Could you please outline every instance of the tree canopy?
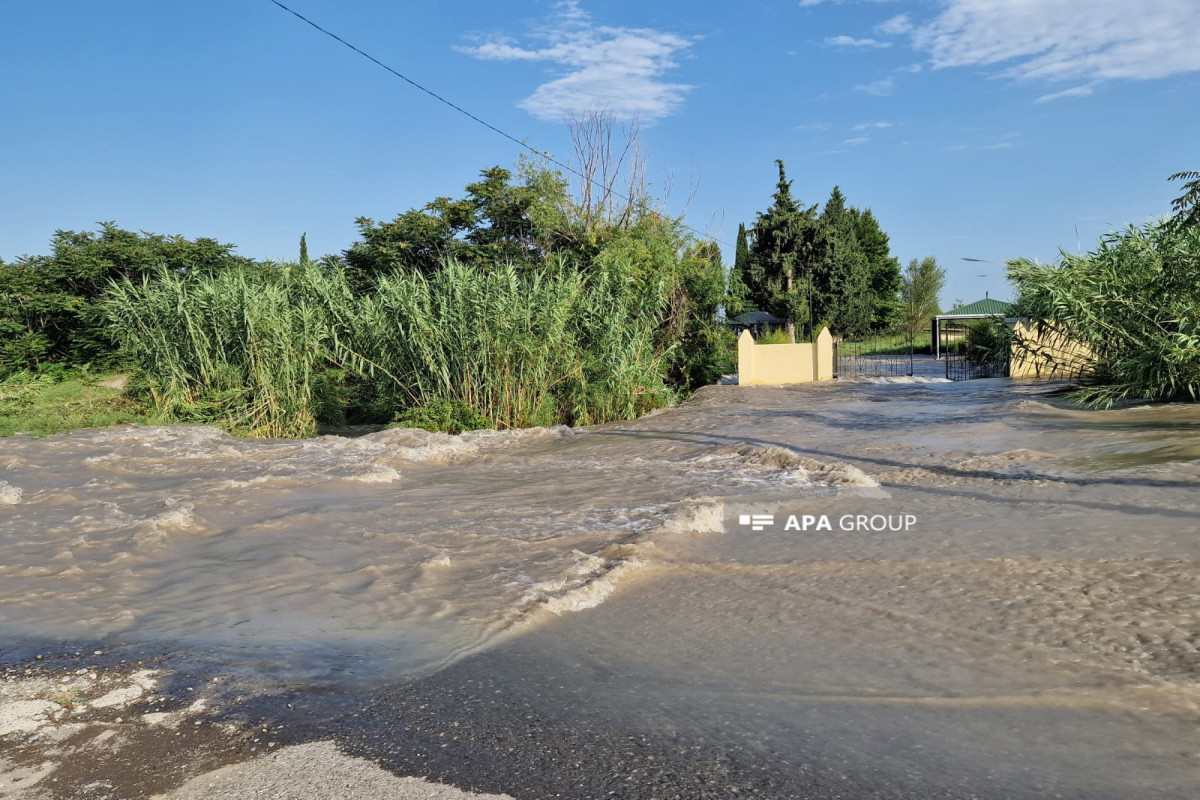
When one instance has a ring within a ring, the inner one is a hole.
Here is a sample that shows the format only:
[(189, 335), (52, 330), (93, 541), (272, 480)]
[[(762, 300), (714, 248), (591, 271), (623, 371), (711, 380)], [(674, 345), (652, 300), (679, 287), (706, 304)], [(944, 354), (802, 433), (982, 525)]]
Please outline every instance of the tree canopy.
[(791, 328), (811, 321), (816, 326), (827, 325), (838, 335), (855, 335), (896, 322), (899, 304), (900, 274), (899, 261), (890, 254), (889, 238), (870, 209), (861, 210), (848, 204), (840, 188), (835, 186), (823, 208), (804, 206), (793, 197), (782, 161), (777, 161), (779, 179), (770, 208), (758, 214), (753, 231), (753, 242), (743, 267), (736, 262), (730, 280), (730, 305), (741, 310), (748, 305), (788, 320)]

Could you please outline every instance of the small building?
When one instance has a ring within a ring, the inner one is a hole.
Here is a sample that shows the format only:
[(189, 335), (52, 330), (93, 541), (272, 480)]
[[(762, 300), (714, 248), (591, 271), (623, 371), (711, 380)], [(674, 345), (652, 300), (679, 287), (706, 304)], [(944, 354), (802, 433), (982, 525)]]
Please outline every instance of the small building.
[(935, 356), (940, 358), (942, 337), (943, 323), (961, 323), (970, 320), (1001, 318), (1006, 319), (1010, 317), (1013, 307), (1011, 303), (997, 300), (985, 296), (985, 298), (971, 303), (956, 307), (944, 314), (940, 314), (932, 318), (931, 331), (931, 349)]
[(787, 320), (776, 317), (766, 312), (758, 311), (750, 311), (727, 320), (726, 324), (730, 326), (735, 334), (739, 335), (744, 331), (748, 330), (755, 339), (759, 338), (761, 334), (770, 330), (786, 327)]

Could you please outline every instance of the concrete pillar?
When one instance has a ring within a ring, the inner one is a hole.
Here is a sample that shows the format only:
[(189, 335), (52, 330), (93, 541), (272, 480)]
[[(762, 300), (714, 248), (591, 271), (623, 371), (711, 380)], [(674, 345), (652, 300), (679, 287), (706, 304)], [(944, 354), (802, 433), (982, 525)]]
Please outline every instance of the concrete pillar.
[(832, 380), (834, 375), (834, 355), (833, 340), (828, 328), (826, 326), (819, 334), (816, 339), (814, 357), (815, 373), (815, 380), (820, 381)]
[(738, 339), (738, 365), (739, 385), (747, 385), (753, 383), (753, 353), (755, 344), (754, 339), (748, 330), (743, 330)]

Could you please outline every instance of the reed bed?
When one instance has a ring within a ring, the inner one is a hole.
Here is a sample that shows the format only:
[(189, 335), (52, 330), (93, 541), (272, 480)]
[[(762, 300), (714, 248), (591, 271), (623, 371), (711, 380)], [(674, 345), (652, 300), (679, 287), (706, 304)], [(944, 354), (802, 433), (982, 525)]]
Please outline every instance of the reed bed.
[(1075, 394), (1079, 400), (1104, 407), (1122, 400), (1200, 400), (1200, 227), (1153, 224), (1108, 234), (1095, 251), (1084, 254), (1063, 253), (1058, 264), (1048, 265), (1025, 259), (1009, 261), (1008, 273), (1018, 292), (1017, 314), (1051, 327), (1058, 334), (1087, 345), (1097, 356), (1092, 383)]
[(239, 267), (206, 276), (164, 272), (142, 281), (115, 283), (102, 306), (113, 334), (137, 368), (137, 384), (164, 419), (219, 424), (234, 432), (271, 438), (313, 435), (319, 422), (373, 421), (446, 400), (461, 402), (500, 428), (555, 424), (590, 424), (633, 417), (671, 402), (675, 396), (665, 382), (668, 350), (658, 339), (671, 287), (637, 282), (617, 263), (587, 275), (556, 262), (539, 271), (520, 271), (506, 264), (486, 269), (451, 262), (429, 276), (401, 271), (381, 277), (371, 291), (356, 295), (341, 268), (312, 263)]

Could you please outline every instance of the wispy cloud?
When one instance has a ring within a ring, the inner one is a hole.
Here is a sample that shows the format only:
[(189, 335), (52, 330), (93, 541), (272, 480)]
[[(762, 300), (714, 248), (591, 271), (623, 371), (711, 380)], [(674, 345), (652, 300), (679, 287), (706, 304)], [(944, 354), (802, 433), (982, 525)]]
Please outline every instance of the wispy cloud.
[(873, 82), (858, 85), (854, 87), (855, 91), (878, 96), (890, 95), (895, 86), (895, 79), (891, 77), (887, 77)]
[(1039, 97), (1034, 101), (1037, 103), (1044, 103), (1059, 99), (1071, 97), (1084, 97), (1092, 95), (1097, 82), (1090, 83), (1043, 95)]
[(910, 19), (908, 14), (899, 14), (876, 26), (875, 29), (879, 33), (887, 35), (899, 35), (910, 32), (914, 26)]
[(592, 109), (604, 109), (623, 119), (638, 117), (647, 121), (661, 119), (678, 110), (691, 86), (667, 81), (664, 77), (678, 66), (678, 58), (696, 39), (653, 29), (598, 25), (576, 0), (569, 0), (555, 5), (555, 13), (546, 24), (533, 32), (530, 37), (544, 46), (525, 47), (506, 37), (494, 36), (475, 44), (455, 48), (481, 60), (544, 62), (555, 66), (566, 73), (542, 85), (517, 105), (540, 119), (555, 121)]
[(870, 38), (864, 38), (858, 39), (845, 35), (838, 35), (840, 36), (829, 37), (824, 40), (827, 45), (838, 47), (867, 48), (886, 48), (891, 46), (891, 43), (883, 42)]
[(864, 136), (857, 137), (846, 138), (842, 143), (843, 145), (854, 146), (860, 145), (870, 141), (870, 137)]
[(853, 131), (863, 131), (873, 129), (886, 129), (894, 126), (893, 122), (882, 122), (862, 123), (855, 125), (850, 129)]
[[(913, 44), (929, 53), (935, 67), (1008, 65), (1000, 74), (1014, 79), (1056, 81), (1147, 80), (1200, 70), (1200, 46), (1196, 37), (1200, 27), (1200, 3), (1190, 0), (1040, 0), (943, 0), (944, 9), (934, 20), (913, 30)], [(1077, 91), (1059, 96), (1082, 96)]]
[(1009, 132), (993, 139), (991, 142), (984, 144), (957, 144), (942, 148), (946, 151), (983, 150), (1000, 150), (1016, 148), (1023, 146), (1021, 140), (1022, 134), (1018, 132)]
[(792, 129), (796, 132), (809, 133), (822, 132), (830, 130), (830, 124), (821, 122), (814, 122), (810, 123), (805, 123), (798, 125)]

